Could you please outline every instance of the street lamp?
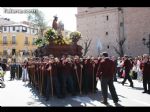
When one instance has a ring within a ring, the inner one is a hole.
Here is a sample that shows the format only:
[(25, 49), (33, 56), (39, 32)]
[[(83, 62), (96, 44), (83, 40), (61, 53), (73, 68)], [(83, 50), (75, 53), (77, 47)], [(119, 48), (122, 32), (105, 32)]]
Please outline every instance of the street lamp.
[(149, 49), (149, 56), (150, 54), (150, 33), (149, 36), (149, 40), (147, 42), (145, 38), (142, 39), (144, 45), (146, 45)]

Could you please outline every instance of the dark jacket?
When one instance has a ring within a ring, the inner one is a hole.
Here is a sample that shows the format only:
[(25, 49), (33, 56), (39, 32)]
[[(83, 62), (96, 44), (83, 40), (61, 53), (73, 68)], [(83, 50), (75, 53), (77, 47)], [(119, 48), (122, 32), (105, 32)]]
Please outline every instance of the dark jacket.
[(150, 61), (142, 63), (141, 62), (140, 68), (142, 69), (143, 73), (143, 77), (146, 78), (150, 79)]
[(123, 66), (125, 69), (125, 71), (129, 72), (132, 68), (133, 66), (130, 60), (126, 59), (124, 62)]
[(115, 63), (111, 60), (109, 58), (105, 58), (105, 59), (101, 61), (100, 66), (98, 70), (98, 77), (109, 78), (109, 79), (113, 79), (113, 78), (115, 71)]

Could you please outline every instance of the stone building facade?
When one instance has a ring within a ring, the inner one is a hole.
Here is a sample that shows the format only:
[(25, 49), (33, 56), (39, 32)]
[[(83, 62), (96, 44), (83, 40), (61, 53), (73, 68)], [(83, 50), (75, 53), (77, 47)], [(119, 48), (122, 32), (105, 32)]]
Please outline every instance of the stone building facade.
[(150, 8), (148, 7), (121, 7), (78, 7), (76, 16), (77, 22), (77, 30), (81, 32), (83, 37), (80, 41), (80, 44), (83, 45), (86, 38), (92, 39), (92, 41), (88, 52), (87, 55), (97, 56), (100, 52), (106, 51), (111, 55), (113, 55), (118, 56), (118, 55), (114, 49), (119, 48), (118, 45), (117, 40), (122, 40), (125, 36), (126, 40), (123, 46), (125, 54), (132, 56), (136, 56), (141, 55), (144, 53), (149, 53), (149, 52), (148, 48), (144, 45), (142, 39), (145, 38), (148, 40), (148, 37), (150, 33)]

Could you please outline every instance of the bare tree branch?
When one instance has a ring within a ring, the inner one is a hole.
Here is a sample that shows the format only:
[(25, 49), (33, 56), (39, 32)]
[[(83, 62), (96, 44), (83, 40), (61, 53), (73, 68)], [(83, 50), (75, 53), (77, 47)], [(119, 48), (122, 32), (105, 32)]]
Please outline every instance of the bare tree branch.
[(83, 56), (85, 56), (89, 50), (89, 48), (91, 44), (92, 39), (87, 38), (84, 42), (84, 46), (83, 49), (84, 51)]
[(117, 49), (114, 45), (113, 47), (115, 51), (120, 57), (124, 56), (124, 44), (126, 40), (125, 36), (124, 38), (120, 39), (116, 39), (117, 45), (118, 46)]

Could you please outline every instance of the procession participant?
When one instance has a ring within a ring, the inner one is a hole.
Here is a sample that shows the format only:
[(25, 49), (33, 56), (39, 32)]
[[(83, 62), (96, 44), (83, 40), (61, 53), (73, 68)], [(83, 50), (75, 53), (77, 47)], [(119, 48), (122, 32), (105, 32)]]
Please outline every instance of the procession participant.
[(74, 74), (74, 80), (75, 92), (80, 93), (81, 96), (82, 93), (82, 81), (83, 83), (82, 78), (83, 80), (82, 76), (83, 78), (82, 72), (83, 66), (81, 62), (80, 61), (79, 56), (75, 56), (74, 61), (74, 66), (73, 64), (74, 68), (74, 72), (73, 70)]
[(19, 72), (20, 74), (19, 69), (20, 71), (19, 66), (19, 62), (16, 62), (16, 77), (15, 75), (16, 79), (19, 79)]
[(51, 69), (52, 69), (51, 65), (51, 61), (49, 59), (49, 61), (46, 65), (46, 73), (45, 71), (46, 79), (47, 79), (46, 82), (46, 101), (48, 101), (50, 96), (50, 92), (53, 97), (53, 88), (51, 76), (52, 74)]
[(67, 86), (70, 91), (73, 96), (75, 94), (74, 89), (75, 91), (73, 81), (73, 64), (71, 60), (71, 58), (67, 58), (63, 60), (62, 65), (63, 80), (63, 96), (65, 97), (68, 91), (67, 90)]
[(102, 60), (100, 64), (100, 66), (97, 73), (97, 77), (100, 77), (101, 83), (101, 88), (103, 97), (103, 101), (100, 103), (103, 103), (107, 105), (108, 104), (107, 100), (108, 96), (108, 86), (113, 100), (115, 104), (118, 102), (118, 98), (113, 82), (113, 78), (115, 71), (115, 65), (113, 61), (108, 57), (108, 53), (104, 52), (103, 55), (104, 58)]
[(59, 71), (58, 67), (59, 65), (59, 59), (57, 57), (53, 59), (52, 60), (51, 66), (52, 74), (53, 87), (54, 89), (54, 95), (56, 92), (56, 95), (58, 98), (62, 98), (61, 90), (60, 89), (60, 84), (58, 76), (59, 78), (58, 74), (59, 76), (58, 72), (59, 74), (58, 70)]
[(38, 89), (38, 85), (39, 86), (38, 84), (39, 76), (39, 69), (40, 63), (39, 62), (39, 58), (37, 58), (35, 64), (35, 88)]
[(16, 71), (16, 65), (15, 60), (12, 60), (12, 63), (10, 65), (10, 73), (11, 75), (10, 80), (14, 80)]
[(46, 67), (49, 62), (49, 58), (48, 57), (44, 57), (42, 69), (42, 95), (45, 96), (46, 96), (46, 92), (47, 80), (46, 71)]
[(140, 83), (142, 80), (142, 75), (143, 77), (142, 70), (141, 71), (140, 66), (142, 62), (142, 57), (138, 56), (137, 63), (136, 67), (137, 65), (137, 78)]
[[(94, 57), (92, 57), (88, 60), (87, 65), (88, 63), (88, 71), (87, 69), (88, 74), (87, 74), (89, 78), (89, 82), (88, 80), (89, 85), (88, 89), (89, 91), (87, 92), (92, 93), (94, 92), (94, 71), (95, 65), (94, 60), (93, 62)], [(95, 77), (95, 79), (96, 79), (96, 78)]]
[(88, 82), (89, 78), (88, 80), (89, 77), (87, 77), (87, 68), (88, 70), (87, 66), (88, 68), (87, 63), (88, 58), (86, 57), (84, 57), (83, 60), (83, 88), (82, 86), (83, 90), (83, 94), (88, 94)]
[(83, 67), (83, 90), (84, 94), (88, 94), (91, 90), (90, 88), (92, 87), (92, 82), (91, 84), (92, 76), (92, 72), (93, 74), (92, 70), (93, 66), (92, 64), (89, 56), (88, 55), (84, 62)]
[(118, 66), (117, 60), (115, 56), (112, 56), (111, 60), (112, 59), (114, 61), (115, 65), (115, 70), (114, 77), (114, 81), (117, 82), (117, 64)]
[(121, 67), (122, 69), (121, 63), (121, 59), (122, 58), (118, 57), (117, 62), (117, 71), (118, 77), (122, 78), (120, 77), (122, 77), (121, 74), (122, 76)]
[[(7, 67), (6, 63), (2, 62), (1, 63), (1, 58), (0, 60), (0, 67), (2, 68), (4, 75), (6, 72)], [(4, 81), (4, 77), (2, 77), (3, 79)]]
[(96, 71), (95, 73), (96, 65), (94, 59), (96, 58), (92, 57), (91, 56), (92, 68), (92, 75), (90, 76), (93, 76), (89, 79), (91, 79), (91, 92), (94, 93), (95, 93), (96, 85)]
[(25, 82), (26, 85), (26, 81), (30, 80), (29, 79), (29, 77), (27, 69), (27, 60), (25, 60), (22, 65), (22, 69), (23, 69), (22, 74), (22, 78), (23, 82)]
[(27, 65), (27, 69), (29, 76), (29, 83), (30, 85), (32, 80), (32, 76), (31, 69), (32, 69), (31, 66), (31, 60), (33, 59), (29, 58), (28, 59)]
[(20, 80), (22, 76), (22, 67), (20, 63), (19, 63), (18, 67), (19, 79)]
[[(150, 61), (147, 54), (144, 54), (143, 57), (144, 58), (142, 64), (141, 62), (140, 68), (142, 69), (143, 75), (143, 85), (144, 91), (141, 93), (146, 93), (150, 94)], [(148, 85), (148, 89), (147, 87)]]
[(38, 84), (40, 95), (42, 95), (42, 88), (43, 84), (42, 86), (43, 78), (44, 65), (43, 60), (44, 62), (44, 58), (41, 58), (40, 61), (39, 69), (38, 80)]
[(130, 83), (130, 87), (132, 87), (133, 89), (134, 85), (133, 87), (133, 82), (130, 75), (129, 76), (130, 70), (131, 70), (133, 66), (131, 62), (128, 58), (129, 58), (126, 54), (124, 57), (125, 59), (123, 65), (123, 66), (125, 70), (125, 76), (123, 82), (122, 80), (122, 85), (124, 85), (125, 81), (126, 83), (127, 78)]
[(97, 82), (96, 77), (97, 71), (99, 66), (98, 59), (94, 58), (94, 65), (95, 63), (94, 72), (94, 92), (95, 94), (98, 89), (97, 88)]
[(30, 59), (32, 60), (27, 64), (31, 66), (29, 67), (30, 71), (31, 81), (32, 86), (34, 86), (34, 82), (35, 78), (34, 80), (35, 74), (35, 70), (34, 59)]

